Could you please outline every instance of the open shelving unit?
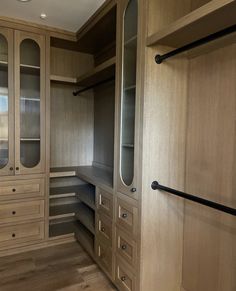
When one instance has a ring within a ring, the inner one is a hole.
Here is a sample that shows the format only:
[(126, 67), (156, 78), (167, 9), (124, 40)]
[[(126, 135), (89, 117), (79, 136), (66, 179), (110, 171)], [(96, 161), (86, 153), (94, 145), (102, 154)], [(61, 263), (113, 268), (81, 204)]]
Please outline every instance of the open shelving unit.
[(174, 22), (170, 24), (165, 28), (151, 35), (147, 39), (147, 45), (151, 46), (159, 44), (168, 46), (173, 47), (180, 47), (223, 29), (230, 26), (235, 25), (236, 4), (234, 0), (217, 0), (215, 1), (211, 1), (197, 9), (182, 17)]
[(103, 63), (94, 68), (93, 70), (85, 74), (77, 79), (77, 85), (82, 87), (87, 86), (91, 86), (95, 84), (103, 81), (110, 78), (115, 76), (115, 69), (116, 57), (112, 57), (111, 59), (107, 60)]

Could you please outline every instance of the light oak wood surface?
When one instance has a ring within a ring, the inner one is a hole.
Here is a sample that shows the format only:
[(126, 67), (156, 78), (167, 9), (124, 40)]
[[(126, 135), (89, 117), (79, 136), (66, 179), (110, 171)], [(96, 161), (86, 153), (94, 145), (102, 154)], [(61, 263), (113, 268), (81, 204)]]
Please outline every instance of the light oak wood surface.
[(107, 291), (116, 290), (110, 283), (97, 266), (77, 243), (71, 243), (62, 245), (12, 256), (1, 258), (0, 266), (1, 272), (0, 271), (1, 291), (8, 291), (17, 290), (32, 291), (32, 285), (35, 291), (78, 291), (82, 290), (95, 291)]

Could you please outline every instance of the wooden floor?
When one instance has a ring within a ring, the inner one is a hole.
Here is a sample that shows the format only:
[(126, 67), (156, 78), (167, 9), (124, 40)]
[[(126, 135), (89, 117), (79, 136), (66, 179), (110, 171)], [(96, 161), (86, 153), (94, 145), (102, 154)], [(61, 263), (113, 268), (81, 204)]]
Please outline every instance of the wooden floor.
[(52, 291), (56, 290), (65, 291), (78, 291), (82, 290), (91, 291), (105, 291), (116, 290), (92, 260), (77, 243), (71, 243), (39, 250), (17, 255), (0, 258), (0, 291)]

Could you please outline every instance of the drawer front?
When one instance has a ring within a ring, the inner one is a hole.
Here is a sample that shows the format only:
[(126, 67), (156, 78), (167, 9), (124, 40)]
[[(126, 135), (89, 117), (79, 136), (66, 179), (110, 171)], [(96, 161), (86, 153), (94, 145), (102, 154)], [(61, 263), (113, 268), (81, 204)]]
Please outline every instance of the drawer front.
[(119, 290), (130, 291), (135, 291), (136, 289), (136, 279), (134, 274), (118, 259), (117, 259), (116, 263), (116, 267), (115, 280), (117, 287), (118, 285)]
[(97, 196), (97, 207), (98, 211), (107, 215), (110, 217), (112, 217), (113, 213), (113, 198), (112, 194), (110, 194), (106, 192), (99, 188), (98, 187)]
[(102, 215), (98, 214), (97, 217), (97, 234), (99, 235), (106, 240), (109, 245), (113, 244), (112, 243), (112, 224), (111, 220), (106, 217)]
[(97, 260), (99, 264), (111, 277), (112, 275), (112, 251), (111, 247), (102, 241), (100, 240), (99, 239), (96, 243), (96, 254)]
[(44, 203), (43, 199), (38, 201), (29, 201), (17, 203), (3, 204), (0, 205), (0, 224), (14, 222), (27, 219), (36, 219), (43, 218), (44, 216)]
[(137, 259), (137, 245), (135, 241), (130, 238), (122, 231), (118, 229), (117, 228), (116, 245), (116, 253), (124, 259), (130, 266), (134, 268), (136, 267)]
[(130, 204), (129, 203), (118, 198), (117, 201), (116, 221), (117, 225), (122, 227), (126, 229), (131, 235), (135, 236), (137, 235), (138, 219), (138, 208)]
[(8, 198), (10, 199), (14, 197), (17, 197), (22, 198), (32, 196), (32, 197), (39, 196), (43, 196), (44, 194), (44, 179), (33, 179), (31, 180), (19, 180), (15, 181), (1, 182), (0, 185), (0, 197)]
[(0, 248), (5, 247), (14, 246), (18, 244), (32, 241), (36, 240), (40, 240), (44, 238), (44, 222), (36, 222), (34, 223), (20, 224), (12, 226), (4, 227), (0, 227)]

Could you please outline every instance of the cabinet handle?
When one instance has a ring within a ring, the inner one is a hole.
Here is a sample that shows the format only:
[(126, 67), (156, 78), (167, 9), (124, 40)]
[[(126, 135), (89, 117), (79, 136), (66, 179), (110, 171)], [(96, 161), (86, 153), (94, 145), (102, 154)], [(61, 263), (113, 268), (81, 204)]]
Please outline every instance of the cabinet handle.
[(102, 227), (101, 230), (103, 232), (105, 232), (105, 227)]
[(19, 169), (19, 167), (16, 167), (17, 172)]
[(132, 188), (131, 191), (133, 193), (137, 191), (137, 189), (136, 188)]
[(15, 215), (16, 213), (16, 211), (12, 211), (12, 215)]
[(13, 238), (16, 236), (14, 232), (12, 235)]
[(125, 244), (121, 246), (122, 251), (123, 250), (126, 250), (127, 246)]
[(14, 188), (13, 187), (12, 192), (16, 192), (16, 189)]
[(10, 167), (10, 171), (13, 171), (13, 167)]
[(124, 213), (122, 214), (122, 218), (126, 219), (128, 216), (128, 214)]
[(124, 276), (122, 276), (121, 279), (121, 281), (124, 281), (122, 282), (126, 281), (126, 277)]

